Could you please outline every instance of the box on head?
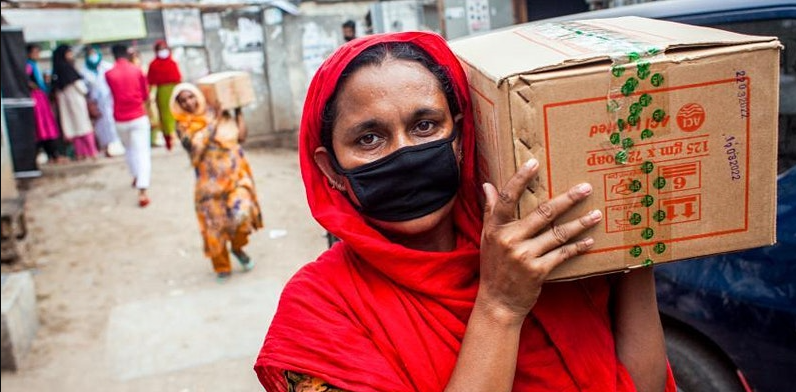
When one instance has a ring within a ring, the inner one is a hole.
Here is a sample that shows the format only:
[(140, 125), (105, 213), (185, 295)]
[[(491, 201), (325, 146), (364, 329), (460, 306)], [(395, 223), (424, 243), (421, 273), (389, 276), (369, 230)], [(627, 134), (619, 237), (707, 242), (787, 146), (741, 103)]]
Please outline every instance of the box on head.
[(539, 180), (524, 193), (517, 212), (520, 217), (532, 212), (538, 204), (583, 181), (595, 186), (592, 196), (560, 220), (565, 221), (595, 208), (603, 211), (603, 223), (587, 233), (595, 239), (594, 249), (561, 265), (549, 275), (552, 280), (571, 279), (775, 243), (779, 43), (775, 37), (747, 36), (709, 28), (635, 17), (568, 22), (528, 24), (453, 41), (451, 45), (468, 74), (479, 150), (479, 170), (483, 180), (502, 186), (528, 158), (537, 158), (540, 163)]

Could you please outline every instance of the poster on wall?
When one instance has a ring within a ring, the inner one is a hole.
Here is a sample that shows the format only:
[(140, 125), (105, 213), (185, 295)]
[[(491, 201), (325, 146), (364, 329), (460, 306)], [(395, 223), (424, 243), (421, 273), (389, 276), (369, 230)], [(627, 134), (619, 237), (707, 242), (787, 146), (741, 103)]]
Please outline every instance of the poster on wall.
[(480, 32), (489, 31), (491, 27), (490, 18), (490, 9), (488, 0), (466, 0), (467, 27), (470, 34)]
[[(91, 9), (87, 10), (83, 10), (81, 36), (83, 43), (106, 42), (121, 40), (138, 39), (146, 37), (147, 33), (143, 12), (139, 9)], [(114, 3), (140, 3), (140, 0), (119, 0)], [(108, 1), (102, 0), (85, 0), (86, 3), (102, 3)]]
[(163, 21), (166, 40), (169, 46), (200, 46), (204, 45), (204, 38), (200, 13), (198, 9), (175, 9), (171, 10), (162, 10)]

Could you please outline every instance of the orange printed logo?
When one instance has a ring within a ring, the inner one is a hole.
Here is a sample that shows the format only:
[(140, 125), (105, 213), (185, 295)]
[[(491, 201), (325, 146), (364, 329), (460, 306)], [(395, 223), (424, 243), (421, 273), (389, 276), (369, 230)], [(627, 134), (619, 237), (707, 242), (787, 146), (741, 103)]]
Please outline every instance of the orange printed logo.
[(689, 103), (680, 108), (677, 115), (677, 123), (681, 130), (688, 132), (692, 132), (697, 130), (701, 127), (705, 120), (705, 111), (701, 105), (694, 103)]

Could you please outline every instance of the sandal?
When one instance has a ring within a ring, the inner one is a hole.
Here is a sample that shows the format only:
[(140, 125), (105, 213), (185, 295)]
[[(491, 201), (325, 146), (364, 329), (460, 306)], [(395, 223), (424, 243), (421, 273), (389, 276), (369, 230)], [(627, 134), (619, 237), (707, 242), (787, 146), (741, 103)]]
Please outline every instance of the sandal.
[(150, 199), (146, 196), (139, 196), (139, 200), (138, 202), (140, 207), (143, 208), (150, 204)]
[(255, 263), (247, 254), (242, 251), (238, 252), (233, 251), (232, 253), (241, 265), (245, 272), (251, 271), (254, 267)]
[(231, 276), (231, 272), (219, 272), (221, 273), (217, 273), (216, 279), (217, 283), (221, 284), (225, 283), (229, 280)]

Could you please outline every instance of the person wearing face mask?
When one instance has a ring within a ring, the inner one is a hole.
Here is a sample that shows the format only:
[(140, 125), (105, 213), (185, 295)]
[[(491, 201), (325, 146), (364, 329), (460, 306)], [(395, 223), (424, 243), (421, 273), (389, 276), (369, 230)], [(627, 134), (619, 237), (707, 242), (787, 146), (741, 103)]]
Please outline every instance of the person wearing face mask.
[[(164, 137), (167, 149), (171, 151), (175, 130), (175, 121), (169, 109), (170, 100), (174, 87), (183, 80), (177, 63), (172, 57), (172, 52), (164, 40), (158, 40), (154, 46), (156, 56), (149, 65), (147, 73), (147, 79), (150, 86), (155, 89), (156, 101), (159, 117), (159, 127)], [(154, 146), (158, 136), (157, 130), (153, 130), (152, 141)]]
[(595, 245), (588, 231), (603, 219), (599, 209), (565, 222), (557, 218), (592, 193), (591, 184), (581, 183), (541, 204), (536, 212), (516, 220), (518, 198), (539, 173), (539, 162), (530, 159), (506, 184), (476, 183), (476, 138), (467, 80), (463, 69), (441, 36), (423, 31), (368, 36), (345, 44), (327, 59), (314, 76), (305, 101), (299, 137), (299, 161), (312, 217), (341, 240), (295, 274), (285, 287), (253, 369), (267, 391), (347, 391), (368, 392), (507, 391), (674, 392), (676, 388), (667, 363), (651, 268), (566, 282), (545, 283), (551, 269)]
[(246, 126), (240, 109), (236, 109), (234, 115), (216, 108), (212, 112), (208, 110), (204, 95), (193, 84), (181, 83), (174, 88), (170, 102), (171, 111), (176, 119), (178, 136), (183, 146), (188, 152), (195, 175), (195, 208), (204, 244), (205, 255), (210, 258), (219, 283), (226, 281), (231, 276), (230, 250), (246, 272), (254, 268), (254, 262), (242, 249), (248, 242), (248, 236), (263, 226), (252, 173), (241, 145), (246, 136)]
[(98, 147), (109, 157), (124, 155), (124, 148), (117, 133), (113, 113), (113, 97), (105, 76), (108, 71), (112, 68), (112, 64), (103, 60), (99, 46), (90, 45), (85, 48), (85, 60), (82, 74), (88, 87), (88, 97), (90, 104), (94, 105), (96, 112), (93, 119)]

